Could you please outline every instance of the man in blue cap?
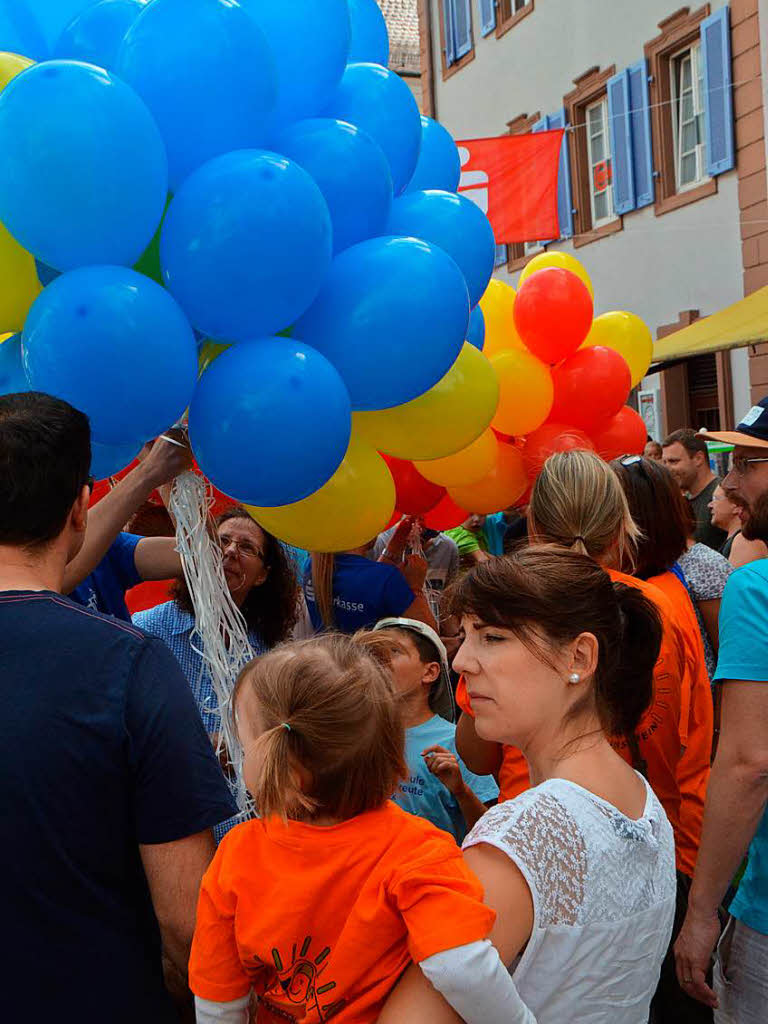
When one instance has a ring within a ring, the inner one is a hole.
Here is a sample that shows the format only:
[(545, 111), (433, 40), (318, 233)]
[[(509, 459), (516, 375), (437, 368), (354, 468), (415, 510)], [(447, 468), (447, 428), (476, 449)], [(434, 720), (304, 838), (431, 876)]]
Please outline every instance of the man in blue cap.
[[(720, 691), (722, 728), (710, 779), (701, 843), (685, 921), (676, 945), (678, 978), (688, 993), (716, 1010), (715, 1022), (749, 1024), (764, 1021), (768, 1002), (768, 745), (768, 558), (743, 565), (727, 580), (720, 613), (720, 649), (715, 679)], [(706, 438), (734, 445), (731, 469), (721, 486), (739, 507), (745, 538), (768, 540), (768, 399), (764, 399), (747, 412), (734, 432), (709, 433)], [(731, 915), (721, 939), (718, 909), (748, 850), (747, 869), (730, 909)], [(712, 989), (705, 980), (713, 949), (719, 940)]]

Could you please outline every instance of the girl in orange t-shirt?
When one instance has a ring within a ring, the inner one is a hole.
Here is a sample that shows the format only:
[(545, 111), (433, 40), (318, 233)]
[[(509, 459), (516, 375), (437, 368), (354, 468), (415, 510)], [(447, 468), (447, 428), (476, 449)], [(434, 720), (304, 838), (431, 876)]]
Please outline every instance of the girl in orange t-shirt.
[(237, 826), (224, 838), (202, 883), (189, 974), (199, 1022), (246, 1022), (251, 995), (257, 996), (257, 1024), (296, 1022), (374, 1022), (402, 973), (413, 960), (466, 1021), (530, 1021), (508, 973), (488, 938), (496, 916), (483, 902), (483, 887), (465, 864), (451, 836), (400, 809), (389, 798), (406, 772), (403, 729), (396, 692), (384, 662), (392, 649), (392, 638), (375, 633), (354, 637), (328, 635), (285, 646), (252, 662), (241, 674), (235, 694), (236, 721), (244, 752), (244, 779), (262, 816)]

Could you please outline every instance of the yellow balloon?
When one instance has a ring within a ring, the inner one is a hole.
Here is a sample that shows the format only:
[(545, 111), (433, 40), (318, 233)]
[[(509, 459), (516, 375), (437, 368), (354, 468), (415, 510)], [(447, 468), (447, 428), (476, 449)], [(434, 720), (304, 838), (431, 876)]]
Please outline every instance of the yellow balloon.
[(491, 362), (499, 379), (500, 391), (499, 407), (492, 423), (493, 428), (501, 433), (520, 437), (534, 431), (546, 421), (553, 404), (553, 383), (550, 368), (531, 353), (514, 350), (509, 350), (492, 357)]
[(513, 316), (516, 291), (508, 284), (496, 278), (492, 278), (479, 304), (485, 320), (485, 338), (482, 352), (489, 358), (501, 351), (512, 348), (524, 350), (525, 346), (516, 329)]
[(588, 289), (590, 296), (594, 299), (594, 292), (590, 277), (581, 262), (573, 256), (562, 252), (555, 251), (541, 253), (533, 257), (526, 265), (520, 275), (518, 282), (518, 289), (525, 280), (538, 271), (550, 267), (555, 267), (567, 270), (579, 277)]
[(635, 314), (624, 311), (612, 311), (603, 314), (594, 319), (590, 331), (581, 348), (600, 345), (613, 349), (623, 357), (630, 367), (632, 387), (636, 386), (645, 375), (652, 361), (653, 349), (653, 339), (648, 326)]
[(379, 450), (403, 459), (431, 460), (445, 457), (461, 450), (481, 435), (490, 424), (497, 407), (499, 392), (496, 376), (489, 362), (482, 353), (469, 343), (465, 343), (457, 360), (445, 376), (429, 391), (408, 403), (380, 411), (354, 413), (353, 418), (354, 431)]
[(327, 483), (312, 495), (296, 503), (276, 508), (246, 507), (257, 523), (283, 541), (306, 550), (322, 552), (340, 552), (360, 547), (375, 538), (389, 523), (395, 508), (395, 485), (387, 465), (375, 449), (353, 433), (347, 453), (339, 468)]
[(488, 429), (468, 446), (455, 454), (442, 459), (414, 462), (415, 467), (427, 480), (445, 487), (469, 485), (481, 479), (491, 472), (496, 462), (498, 443), (492, 430)]
[(1, 223), (0, 226), (0, 332), (17, 332), (22, 330), (29, 309), (41, 290), (33, 257), (21, 247)]
[(461, 508), (473, 513), (486, 514), (496, 512), (510, 507), (525, 493), (528, 483), (520, 451), (509, 444), (498, 444), (498, 456), (496, 465), (489, 475), (471, 486), (448, 489), (449, 497)]
[(2, 91), (10, 81), (23, 71), (35, 63), (33, 60), (15, 53), (4, 51), (0, 51), (0, 91)]

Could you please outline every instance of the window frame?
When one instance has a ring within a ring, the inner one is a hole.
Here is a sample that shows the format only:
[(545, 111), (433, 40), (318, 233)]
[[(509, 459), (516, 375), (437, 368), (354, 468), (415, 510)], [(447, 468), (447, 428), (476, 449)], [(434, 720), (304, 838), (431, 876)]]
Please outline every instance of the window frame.
[[(591, 221), (593, 228), (597, 229), (615, 220), (617, 216), (614, 204), (612, 177), (612, 163), (613, 157), (610, 146), (610, 128), (608, 120), (608, 107), (607, 94), (591, 102), (584, 108), (585, 116), (585, 131), (588, 157), (587, 166), (589, 178), (590, 206)], [(595, 205), (597, 196), (594, 186), (594, 175), (596, 166), (601, 162), (608, 163), (611, 170), (611, 176), (606, 189), (609, 213), (601, 218), (597, 216)], [(605, 155), (602, 161), (595, 161), (592, 150), (594, 136), (590, 119), (590, 111), (601, 108), (601, 132)]]
[[(683, 185), (680, 183), (683, 154), (681, 150), (682, 142), (681, 122), (682, 116), (683, 92), (678, 93), (680, 86), (676, 65), (687, 58), (690, 64), (691, 82), (690, 90), (693, 103), (693, 122), (696, 126), (697, 140), (701, 139), (701, 132), (705, 132), (704, 124), (705, 110), (703, 92), (703, 78), (704, 74), (701, 42), (700, 40), (670, 56), (669, 65), (671, 100), (670, 108), (674, 145), (675, 179), (677, 195), (697, 187), (710, 179), (710, 175), (706, 172), (706, 139), (697, 142), (693, 150), (686, 151), (686, 155), (692, 154), (695, 158), (696, 174), (693, 180)], [(694, 51), (697, 57), (694, 63)]]
[[(500, 38), (524, 19), (533, 12), (535, 0), (525, 0), (524, 4), (512, 13), (512, 9), (519, 0), (496, 0), (496, 28), (495, 32), (496, 38)], [(505, 15), (505, 4), (510, 4), (510, 9), (509, 13)]]
[(445, 8), (446, 0), (438, 0), (438, 16), (442, 80), (446, 81), (475, 59), (475, 38), (473, 8), (475, 4), (469, 3), (470, 29), (472, 40), (472, 47), (467, 53), (449, 65), (446, 58)]
[(717, 178), (707, 176), (704, 180), (681, 191), (677, 189), (675, 138), (672, 104), (673, 100), (671, 66), (673, 59), (700, 41), (701, 23), (710, 15), (710, 4), (706, 3), (693, 12), (686, 6), (659, 23), (660, 34), (645, 44), (644, 50), (650, 76), (649, 91), (655, 188), (655, 215), (660, 216), (718, 192)]
[(591, 170), (587, 126), (587, 110), (602, 101), (606, 103), (607, 149), (613, 161), (610, 139), (610, 127), (607, 121), (607, 88), (609, 80), (616, 74), (615, 64), (602, 71), (597, 65), (592, 67), (574, 79), (574, 89), (563, 98), (568, 122), (573, 127), (567, 134), (567, 142), (570, 147), (570, 159), (572, 186), (572, 204), (574, 211), (574, 248), (578, 248), (623, 230), (623, 216), (616, 212), (613, 197), (613, 185), (611, 185), (613, 216), (595, 225), (593, 219)]

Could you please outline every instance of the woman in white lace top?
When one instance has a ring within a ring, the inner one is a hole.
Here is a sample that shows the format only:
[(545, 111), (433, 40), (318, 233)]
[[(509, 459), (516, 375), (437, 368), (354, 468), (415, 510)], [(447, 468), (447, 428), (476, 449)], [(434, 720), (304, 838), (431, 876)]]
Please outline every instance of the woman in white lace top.
[[(639, 591), (613, 581), (594, 561), (570, 550), (533, 546), (510, 557), (481, 564), (456, 585), (451, 603), (462, 619), (464, 641), (453, 665), (466, 679), (479, 736), (521, 748), (529, 764), (532, 789), (488, 811), (464, 841), (465, 857), (485, 886), (487, 903), (498, 911), (492, 937), (525, 1005), (492, 1018), (503, 1024), (645, 1024), (672, 929), (676, 891), (674, 837), (663, 808), (645, 780), (614, 751), (606, 736), (632, 732), (651, 699), (652, 673), (660, 647), (661, 627), (657, 611)], [(380, 1019), (403, 1024), (457, 1020), (432, 990), (408, 976)], [(444, 971), (448, 977), (453, 967), (447, 955)]]

